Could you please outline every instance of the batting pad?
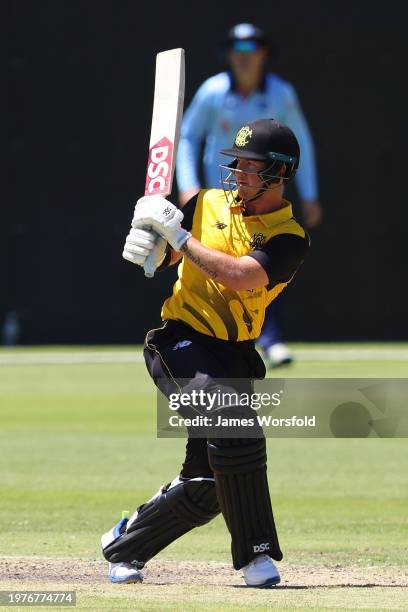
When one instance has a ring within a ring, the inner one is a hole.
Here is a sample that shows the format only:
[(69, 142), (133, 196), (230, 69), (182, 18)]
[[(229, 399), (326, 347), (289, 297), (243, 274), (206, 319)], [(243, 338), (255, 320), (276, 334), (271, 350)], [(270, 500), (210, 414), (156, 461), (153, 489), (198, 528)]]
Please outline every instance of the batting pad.
[(137, 513), (129, 522), (129, 527), (109, 543), (103, 547), (103, 555), (109, 562), (126, 562), (131, 563), (140, 568), (149, 560), (172, 542), (195, 527), (206, 524), (220, 512), (217, 499), (214, 480), (210, 478), (195, 478), (187, 480), (177, 479), (171, 483), (161, 488), (157, 495), (143, 505), (139, 507)]
[(246, 565), (258, 554), (266, 554), (278, 561), (283, 557), (279, 544), (273, 516), (266, 471), (266, 448), (265, 439), (235, 439), (223, 438), (208, 440), (208, 450), (210, 466), (214, 473), (218, 501), (232, 539), (232, 544), (231, 548), (234, 568), (239, 569)]

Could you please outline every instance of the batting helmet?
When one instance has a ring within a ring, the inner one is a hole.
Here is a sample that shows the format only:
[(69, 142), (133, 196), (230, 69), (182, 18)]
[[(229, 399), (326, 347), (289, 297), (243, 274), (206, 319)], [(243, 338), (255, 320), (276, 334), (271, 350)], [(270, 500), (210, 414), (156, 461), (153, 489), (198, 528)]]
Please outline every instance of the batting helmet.
[[(299, 144), (295, 135), (290, 128), (273, 119), (260, 119), (241, 127), (237, 134), (232, 148), (220, 150), (222, 154), (236, 158), (250, 159), (267, 162), (269, 166), (260, 173), (263, 178), (266, 174), (272, 178), (282, 178), (286, 180), (293, 178), (299, 165), (300, 155)], [(280, 172), (284, 166), (284, 173)]]

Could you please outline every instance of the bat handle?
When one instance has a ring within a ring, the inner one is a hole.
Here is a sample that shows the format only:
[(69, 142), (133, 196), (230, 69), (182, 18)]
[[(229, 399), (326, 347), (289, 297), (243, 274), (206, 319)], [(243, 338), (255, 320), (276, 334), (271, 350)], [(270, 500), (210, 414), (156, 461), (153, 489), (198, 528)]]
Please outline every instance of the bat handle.
[(146, 259), (144, 266), (145, 277), (150, 278), (154, 277), (155, 272), (156, 268), (153, 259), (152, 252)]

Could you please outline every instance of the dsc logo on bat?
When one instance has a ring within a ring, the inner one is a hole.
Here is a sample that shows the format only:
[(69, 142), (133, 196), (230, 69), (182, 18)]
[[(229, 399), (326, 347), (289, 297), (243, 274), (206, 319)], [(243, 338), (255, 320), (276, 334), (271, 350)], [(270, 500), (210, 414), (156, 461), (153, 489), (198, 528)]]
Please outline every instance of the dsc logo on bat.
[(149, 149), (149, 154), (145, 190), (145, 195), (148, 195), (168, 193), (170, 184), (171, 175), (170, 171), (173, 154), (173, 143), (168, 139), (165, 136)]

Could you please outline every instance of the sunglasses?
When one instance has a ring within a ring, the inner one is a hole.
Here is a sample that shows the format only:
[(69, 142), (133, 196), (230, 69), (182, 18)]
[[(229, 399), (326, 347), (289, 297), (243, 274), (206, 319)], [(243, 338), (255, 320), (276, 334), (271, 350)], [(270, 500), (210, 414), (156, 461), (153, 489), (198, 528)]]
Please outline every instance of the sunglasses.
[(239, 53), (250, 53), (256, 51), (260, 46), (256, 41), (248, 40), (238, 40), (240, 41), (235, 41), (231, 46), (231, 50), (232, 50)]

